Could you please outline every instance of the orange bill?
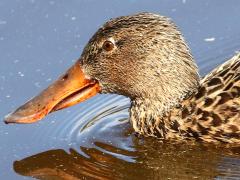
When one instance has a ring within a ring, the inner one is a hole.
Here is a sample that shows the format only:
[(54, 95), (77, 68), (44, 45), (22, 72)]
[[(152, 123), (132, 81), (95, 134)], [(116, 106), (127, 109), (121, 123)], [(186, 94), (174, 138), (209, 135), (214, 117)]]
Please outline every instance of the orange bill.
[(5, 123), (32, 123), (42, 119), (48, 114), (55, 111), (68, 107), (83, 101), (97, 94), (101, 90), (99, 85), (97, 81), (87, 79), (84, 74), (79, 63), (80, 62), (76, 62), (74, 66), (73, 66), (63, 75), (56, 81), (46, 89), (42, 91), (39, 95), (30, 100), (10, 114), (5, 117)]

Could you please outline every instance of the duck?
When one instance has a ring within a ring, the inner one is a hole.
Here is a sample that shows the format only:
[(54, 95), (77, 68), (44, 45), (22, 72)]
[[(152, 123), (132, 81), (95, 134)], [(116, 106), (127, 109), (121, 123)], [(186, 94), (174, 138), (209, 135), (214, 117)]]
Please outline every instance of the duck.
[(5, 123), (32, 123), (42, 119), (48, 114), (68, 107), (84, 101), (94, 96), (99, 93), (110, 93), (122, 95), (130, 98), (131, 104), (129, 111), (129, 120), (135, 132), (140, 135), (155, 137), (164, 140), (190, 140), (214, 143), (240, 144), (240, 52), (221, 65), (214, 69), (204, 77), (200, 77), (197, 66), (186, 42), (182, 34), (176, 25), (170, 18), (157, 14), (146, 12), (123, 16), (111, 19), (103, 24), (90, 39), (76, 63), (71, 67), (61, 76), (57, 80), (35, 97), (31, 99), (4, 118)]

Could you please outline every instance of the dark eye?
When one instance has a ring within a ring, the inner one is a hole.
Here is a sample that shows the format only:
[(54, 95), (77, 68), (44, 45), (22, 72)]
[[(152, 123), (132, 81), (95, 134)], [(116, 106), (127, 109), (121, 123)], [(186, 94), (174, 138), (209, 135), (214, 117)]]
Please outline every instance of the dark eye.
[(114, 46), (114, 44), (110, 41), (106, 41), (102, 44), (104, 45), (102, 46), (104, 50), (109, 51), (113, 50)]

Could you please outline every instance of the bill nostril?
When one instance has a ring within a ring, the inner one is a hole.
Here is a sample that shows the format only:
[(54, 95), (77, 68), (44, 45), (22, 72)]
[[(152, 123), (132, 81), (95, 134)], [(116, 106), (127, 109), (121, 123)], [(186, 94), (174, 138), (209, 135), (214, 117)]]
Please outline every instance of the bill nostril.
[(69, 76), (70, 75), (66, 74), (62, 77), (62, 80), (67, 80)]

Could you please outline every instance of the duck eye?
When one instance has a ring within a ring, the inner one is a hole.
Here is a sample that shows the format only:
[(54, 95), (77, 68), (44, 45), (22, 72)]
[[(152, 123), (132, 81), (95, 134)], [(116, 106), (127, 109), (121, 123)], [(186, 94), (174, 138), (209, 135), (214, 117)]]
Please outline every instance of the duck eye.
[(110, 41), (106, 41), (102, 44), (104, 45), (102, 46), (104, 50), (109, 51), (113, 50), (114, 46), (114, 44)]

